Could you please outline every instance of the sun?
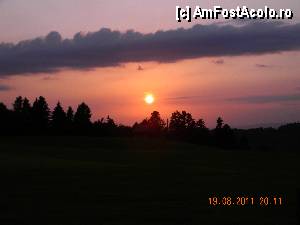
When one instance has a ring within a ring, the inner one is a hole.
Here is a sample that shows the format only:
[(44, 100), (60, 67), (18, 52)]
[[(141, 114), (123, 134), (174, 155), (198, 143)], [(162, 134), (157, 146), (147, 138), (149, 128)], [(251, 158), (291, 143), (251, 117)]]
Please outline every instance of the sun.
[(146, 104), (150, 105), (154, 103), (155, 99), (153, 95), (151, 94), (146, 94), (144, 100)]

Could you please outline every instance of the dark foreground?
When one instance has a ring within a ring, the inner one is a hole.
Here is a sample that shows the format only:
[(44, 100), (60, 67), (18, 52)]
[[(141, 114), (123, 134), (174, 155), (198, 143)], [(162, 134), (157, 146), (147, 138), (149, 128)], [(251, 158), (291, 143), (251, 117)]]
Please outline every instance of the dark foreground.
[[(157, 140), (97, 138), (67, 137), (1, 137), (0, 142), (0, 224), (13, 225), (92, 225), (96, 224), (117, 225), (131, 224), (148, 225), (169, 225), (178, 224), (182, 225), (199, 224), (257, 224), (283, 224), (297, 224), (299, 212), (299, 205), (297, 191), (300, 187), (300, 174), (299, 153), (293, 152), (271, 152), (227, 151), (179, 143)], [(215, 195), (236, 197), (241, 196), (281, 196), (283, 200), (283, 206), (208, 206), (208, 198)]]

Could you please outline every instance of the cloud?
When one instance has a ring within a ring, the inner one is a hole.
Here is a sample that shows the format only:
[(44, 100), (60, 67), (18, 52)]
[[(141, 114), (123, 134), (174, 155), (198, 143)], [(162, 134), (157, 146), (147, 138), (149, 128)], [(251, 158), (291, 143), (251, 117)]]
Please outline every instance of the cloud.
[(271, 65), (261, 64), (256, 64), (255, 66), (259, 68), (268, 68), (273, 67)]
[(226, 99), (227, 101), (241, 103), (260, 104), (274, 103), (285, 102), (296, 102), (300, 101), (300, 93), (295, 93), (297, 94), (278, 95), (267, 95), (255, 96), (251, 96), (232, 98)]
[(58, 78), (57, 77), (49, 76), (45, 76), (47, 77), (43, 77), (42, 80), (47, 81), (58, 80)]
[(52, 32), (43, 38), (37, 38), (32, 40), (22, 41), (16, 44), (0, 44), (0, 76), (5, 76), (21, 74), (46, 73), (52, 73), (66, 68), (87, 70), (99, 67), (105, 67), (118, 66), (124, 63), (133, 62), (137, 63), (151, 61), (162, 63), (194, 58), (251, 55), (280, 52), (300, 49), (300, 24), (287, 24), (276, 22), (251, 22), (240, 26), (211, 24), (209, 25), (195, 25), (194, 27), (187, 29), (180, 28), (175, 30), (159, 31), (155, 33), (145, 34), (133, 31), (128, 31), (124, 33), (107, 29), (102, 29), (97, 32), (84, 34), (80, 33), (75, 34), (72, 39), (63, 39), (58, 32)]
[(222, 59), (216, 59), (218, 60), (215, 60), (212, 62), (218, 65), (221, 65), (225, 63), (226, 62)]
[(180, 96), (178, 97), (174, 97), (168, 98), (165, 100), (186, 100), (198, 98), (201, 98), (203, 96)]
[(0, 92), (4, 91), (8, 91), (13, 89), (11, 86), (0, 84)]
[(177, 96), (173, 97), (165, 98), (165, 102), (166, 101), (170, 103), (180, 103), (186, 102), (199, 103), (209, 103), (217, 101), (219, 101), (219, 99), (214, 97), (209, 96), (193, 95), (187, 95), (185, 96)]

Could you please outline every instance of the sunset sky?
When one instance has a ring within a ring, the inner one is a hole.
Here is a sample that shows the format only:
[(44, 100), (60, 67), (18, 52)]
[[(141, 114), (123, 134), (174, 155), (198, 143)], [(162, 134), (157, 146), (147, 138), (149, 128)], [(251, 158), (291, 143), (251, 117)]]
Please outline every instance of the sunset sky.
[[(222, 116), (226, 122), (235, 127), (242, 127), (260, 124), (270, 124), (300, 121), (300, 0), (287, 0), (283, 1), (271, 0), (218, 1), (204, 0), (199, 1), (165, 0), (109, 0), (42, 0), (0, 0), (0, 60), (0, 100), (10, 107), (16, 96), (27, 96), (32, 102), (37, 96), (44, 95), (52, 108), (59, 99), (65, 108), (70, 105), (76, 109), (77, 105), (84, 100), (91, 108), (94, 120), (109, 115), (119, 123), (130, 125), (145, 118), (154, 110), (159, 111), (165, 120), (176, 110), (185, 110), (191, 112), (195, 118), (204, 118), (209, 127), (213, 127), (218, 116)], [(293, 10), (294, 16), (293, 20), (277, 21), (246, 21), (200, 20), (190, 23), (185, 22), (177, 23), (175, 19), (175, 6), (198, 5), (206, 9), (218, 4), (224, 8), (233, 8), (244, 5), (256, 8), (262, 8), (266, 5), (275, 9), (288, 8)], [(155, 98), (154, 104), (145, 104), (144, 99), (146, 93), (152, 93)]]

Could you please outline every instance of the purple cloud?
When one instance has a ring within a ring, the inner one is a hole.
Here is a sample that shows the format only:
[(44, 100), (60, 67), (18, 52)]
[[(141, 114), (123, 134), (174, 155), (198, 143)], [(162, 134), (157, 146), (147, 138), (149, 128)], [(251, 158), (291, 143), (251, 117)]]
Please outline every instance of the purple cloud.
[(187, 29), (180, 28), (175, 30), (159, 31), (155, 33), (145, 34), (133, 31), (128, 31), (124, 33), (107, 29), (101, 29), (100, 31), (84, 35), (81, 33), (76, 33), (72, 39), (63, 39), (60, 34), (56, 32), (52, 32), (43, 38), (37, 38), (32, 40), (22, 41), (16, 44), (0, 44), (0, 76), (18, 75), (40, 73), (52, 73), (66, 68), (87, 70), (99, 67), (105, 67), (118, 66), (130, 62), (135, 62), (137, 63), (151, 61), (163, 63), (164, 62), (174, 62), (180, 60), (204, 57), (216, 57), (229, 56), (252, 55), (271, 53), (275, 53), (300, 49), (300, 24), (286, 24), (275, 22), (252, 22), (241, 26), (212, 24), (208, 25), (195, 25), (194, 27)]

